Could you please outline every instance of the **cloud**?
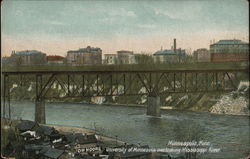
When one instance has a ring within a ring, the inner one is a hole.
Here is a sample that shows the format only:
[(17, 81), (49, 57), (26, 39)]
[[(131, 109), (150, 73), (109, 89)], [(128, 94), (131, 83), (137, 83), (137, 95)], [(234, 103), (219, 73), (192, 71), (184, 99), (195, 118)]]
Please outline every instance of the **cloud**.
[(193, 7), (188, 2), (185, 6), (181, 6), (170, 8), (172, 7), (163, 8), (157, 7), (159, 8), (154, 7), (150, 7), (154, 10), (156, 16), (157, 15), (163, 15), (168, 17), (172, 19), (185, 21), (192, 20), (200, 18), (202, 10), (202, 6), (200, 5), (195, 5), (195, 2)]
[(125, 8), (118, 8), (120, 9), (110, 10), (105, 13), (108, 15), (99, 19), (100, 22), (111, 23), (120, 23), (124, 21), (125, 20), (130, 20), (138, 16), (134, 13), (135, 12), (128, 10), (123, 9)]
[(128, 17), (136, 17), (136, 14), (132, 11), (128, 10), (130, 11), (123, 9), (125, 8), (122, 8), (118, 9), (109, 11), (109, 15), (111, 16), (115, 16)]
[(59, 21), (45, 20), (44, 22), (45, 24), (56, 25), (67, 25), (64, 23)]

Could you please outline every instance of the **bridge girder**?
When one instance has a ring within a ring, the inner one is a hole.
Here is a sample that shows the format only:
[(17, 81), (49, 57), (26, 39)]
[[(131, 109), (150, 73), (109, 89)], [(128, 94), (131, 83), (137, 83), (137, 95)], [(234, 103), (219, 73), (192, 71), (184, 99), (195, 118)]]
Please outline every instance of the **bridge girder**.
[[(241, 70), (195, 70), (193, 71), (190, 70), (186, 71), (105, 71), (61, 72), (3, 72), (4, 80), (4, 94), (10, 90), (9, 86), (23, 87), (23, 85), (35, 85), (36, 99), (45, 98), (65, 98), (101, 96), (120, 96), (143, 95), (157, 95), (167, 93), (187, 93), (221, 91), (230, 91), (236, 89), (236, 85), (234, 81), (235, 73), (243, 71)], [(56, 96), (56, 93), (50, 93), (54, 90), (60, 88), (61, 92), (64, 96), (60, 95)]]
[[(27, 92), (28, 91), (34, 92), (34, 98), (37, 103), (43, 103), (44, 99), (58, 98), (56, 99), (71, 98), (80, 98), (98, 96), (132, 96), (137, 95), (158, 96), (163, 94), (180, 93), (203, 93), (223, 91), (231, 91), (236, 89), (236, 73), (243, 72), (248, 74), (249, 70), (244, 70), (179, 70), (165, 71), (161, 70), (151, 71), (64, 71), (22, 72), (2, 72), (2, 88), (3, 114), (6, 115), (6, 104), (8, 109), (8, 115), (11, 119), (11, 110), (10, 106), (11, 94), (15, 92), (16, 88), (19, 88)], [(25, 92), (19, 96), (25, 96)]]

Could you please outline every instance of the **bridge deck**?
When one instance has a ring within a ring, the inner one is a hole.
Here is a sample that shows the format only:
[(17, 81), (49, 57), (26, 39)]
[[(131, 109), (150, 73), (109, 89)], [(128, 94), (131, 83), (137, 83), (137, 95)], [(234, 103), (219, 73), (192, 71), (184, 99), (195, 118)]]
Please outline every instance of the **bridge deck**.
[(44, 71), (46, 70), (40, 71), (2, 71), (2, 74), (101, 74), (110, 73), (114, 74), (121, 73), (199, 73), (218, 72), (249, 72), (249, 69), (245, 69), (246, 68), (242, 69), (197, 69), (189, 70), (191, 69), (185, 70), (143, 70), (111, 70), (93, 71), (78, 71), (80, 70), (72, 71), (61, 71), (63, 70), (55, 71)]

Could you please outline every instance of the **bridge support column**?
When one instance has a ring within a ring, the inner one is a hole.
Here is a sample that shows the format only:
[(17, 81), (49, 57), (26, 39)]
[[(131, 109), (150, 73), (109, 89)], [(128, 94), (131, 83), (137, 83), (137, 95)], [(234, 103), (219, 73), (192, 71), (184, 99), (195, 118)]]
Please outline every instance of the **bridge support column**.
[(148, 105), (147, 106), (147, 115), (149, 115), (159, 117), (161, 116), (160, 109), (160, 98), (159, 96), (155, 96), (149, 95), (147, 98)]
[(42, 124), (45, 124), (46, 121), (45, 116), (45, 103), (44, 99), (36, 99), (35, 106), (35, 121)]

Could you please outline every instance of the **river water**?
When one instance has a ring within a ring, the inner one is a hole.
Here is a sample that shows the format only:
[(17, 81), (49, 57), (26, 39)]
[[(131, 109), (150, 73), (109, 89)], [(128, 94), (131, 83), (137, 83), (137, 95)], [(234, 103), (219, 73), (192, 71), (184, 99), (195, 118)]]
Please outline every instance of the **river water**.
[[(216, 115), (208, 113), (198, 112), (177, 111), (173, 110), (162, 111), (162, 116), (158, 118), (147, 116), (145, 108), (134, 107), (110, 106), (95, 105), (64, 103), (46, 103), (46, 123), (52, 124), (81, 127), (95, 129), (104, 135), (117, 138), (126, 142), (143, 145), (148, 145), (152, 148), (165, 148), (169, 141), (190, 141), (195, 140), (210, 142), (208, 147), (219, 150), (219, 152), (207, 152), (199, 155), (199, 158), (224, 158), (231, 159), (246, 157), (250, 152), (250, 143), (249, 134), (250, 130), (249, 125), (249, 116)], [(25, 101), (19, 102), (15, 102), (11, 102), (12, 117), (15, 119), (23, 119), (34, 120), (34, 103)]]

